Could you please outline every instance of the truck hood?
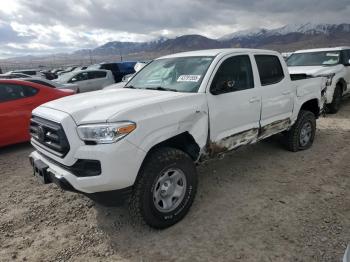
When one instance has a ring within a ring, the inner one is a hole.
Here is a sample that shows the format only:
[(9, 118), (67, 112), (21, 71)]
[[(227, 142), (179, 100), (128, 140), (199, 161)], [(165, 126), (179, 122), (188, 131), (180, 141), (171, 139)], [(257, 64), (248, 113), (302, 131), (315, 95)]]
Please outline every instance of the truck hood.
[(125, 116), (129, 116), (131, 111), (135, 112), (135, 108), (138, 114), (146, 114), (147, 109), (151, 106), (152, 110), (158, 111), (158, 112), (162, 110), (160, 104), (172, 100), (181, 100), (181, 99), (196, 95), (198, 93), (185, 93), (165, 91), (133, 89), (120, 88), (118, 89), (104, 90), (80, 94), (48, 102), (41, 106), (61, 111), (69, 114), (78, 125), (84, 124), (130, 120), (134, 119), (117, 119), (123, 112)]
[(345, 66), (341, 65), (336, 65), (334, 66), (294, 66), (288, 67), (290, 74), (305, 74), (313, 76), (327, 75), (329, 74), (336, 73), (340, 72), (343, 68)]

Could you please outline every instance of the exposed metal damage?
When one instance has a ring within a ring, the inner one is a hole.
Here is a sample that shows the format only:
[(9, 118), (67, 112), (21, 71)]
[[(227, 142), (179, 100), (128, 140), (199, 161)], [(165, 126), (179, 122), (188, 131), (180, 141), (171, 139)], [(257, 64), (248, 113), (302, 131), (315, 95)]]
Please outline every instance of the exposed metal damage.
[(223, 153), (236, 149), (241, 146), (256, 142), (259, 130), (258, 128), (256, 128), (236, 134), (223, 139), (217, 142), (209, 142), (209, 143), (207, 147), (207, 153), (208, 157), (213, 157), (218, 156)]
[(283, 120), (279, 120), (260, 128), (254, 128), (225, 138), (217, 142), (209, 141), (205, 150), (201, 155), (200, 162), (210, 158), (222, 156), (226, 152), (237, 149), (241, 146), (251, 144), (286, 130), (291, 126), (291, 119), (285, 119)]
[(260, 128), (260, 130), (258, 140), (261, 140), (276, 134), (288, 129), (291, 125), (291, 121), (289, 118), (287, 119), (276, 121), (272, 123)]

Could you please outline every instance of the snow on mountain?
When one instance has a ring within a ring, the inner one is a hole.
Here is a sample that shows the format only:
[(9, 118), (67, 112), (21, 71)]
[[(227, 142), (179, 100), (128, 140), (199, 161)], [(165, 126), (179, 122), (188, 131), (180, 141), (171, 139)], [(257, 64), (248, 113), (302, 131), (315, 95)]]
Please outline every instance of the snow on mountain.
[(251, 37), (256, 36), (262, 34), (264, 34), (266, 31), (266, 29), (258, 28), (252, 28), (254, 29), (244, 30), (239, 31), (229, 34), (225, 35), (218, 39), (219, 40), (223, 41), (225, 40), (229, 40), (234, 38)]

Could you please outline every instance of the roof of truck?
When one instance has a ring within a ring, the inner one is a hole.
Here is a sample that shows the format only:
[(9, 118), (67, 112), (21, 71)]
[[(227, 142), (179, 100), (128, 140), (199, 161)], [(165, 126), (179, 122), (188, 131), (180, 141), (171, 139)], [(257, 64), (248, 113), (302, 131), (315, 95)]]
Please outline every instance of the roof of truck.
[(296, 53), (304, 53), (315, 52), (319, 52), (336, 51), (346, 50), (350, 49), (350, 47), (348, 46), (341, 46), (339, 47), (334, 47), (324, 48), (310, 49), (300, 50), (293, 52)]
[(278, 52), (269, 50), (257, 49), (253, 49), (233, 48), (226, 48), (222, 49), (212, 49), (193, 51), (185, 52), (173, 54), (165, 56), (159, 58), (157, 59), (168, 58), (182, 57), (201, 56), (213, 56), (213, 57), (221, 54), (222, 55), (234, 53), (255, 53), (259, 52), (266, 53), (275, 54), (279, 54)]

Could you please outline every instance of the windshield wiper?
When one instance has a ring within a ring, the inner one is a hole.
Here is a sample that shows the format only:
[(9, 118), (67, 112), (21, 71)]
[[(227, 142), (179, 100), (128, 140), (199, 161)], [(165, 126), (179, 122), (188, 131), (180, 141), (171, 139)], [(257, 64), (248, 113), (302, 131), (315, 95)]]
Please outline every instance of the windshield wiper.
[(124, 86), (124, 88), (136, 89), (137, 88), (131, 85), (128, 86)]
[(154, 90), (167, 91), (178, 92), (178, 90), (169, 88), (165, 88), (161, 86), (157, 86), (159, 87), (144, 88), (150, 90)]

